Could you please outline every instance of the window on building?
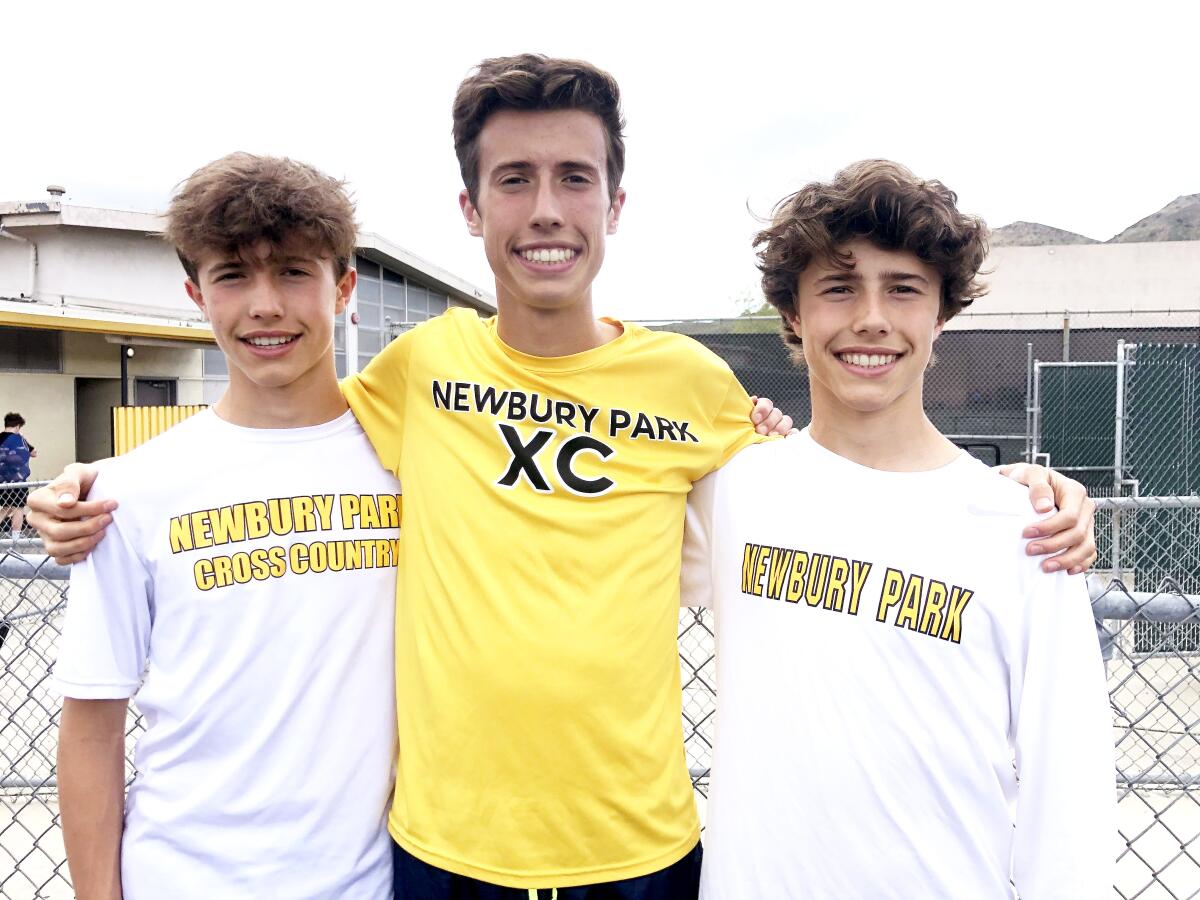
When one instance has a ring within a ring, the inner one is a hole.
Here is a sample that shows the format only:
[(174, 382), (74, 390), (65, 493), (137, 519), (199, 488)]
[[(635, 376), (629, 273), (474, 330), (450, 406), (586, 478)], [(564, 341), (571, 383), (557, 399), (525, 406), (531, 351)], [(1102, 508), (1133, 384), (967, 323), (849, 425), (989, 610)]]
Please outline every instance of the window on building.
[(175, 379), (156, 379), (139, 377), (135, 379), (134, 406), (171, 406), (176, 405), (177, 383)]
[(207, 380), (211, 378), (228, 379), (228, 364), (224, 353), (216, 346), (204, 348), (202, 352), (202, 365), (203, 377)]
[(33, 373), (62, 373), (62, 332), (49, 330), (0, 327), (0, 370)]
[[(399, 273), (368, 260), (358, 255), (355, 260), (358, 277), (356, 309), (359, 317), (358, 329), (359, 371), (389, 342), (411, 326), (444, 312), (449, 306), (448, 297), (419, 284)], [(335, 358), (339, 366), (339, 376), (344, 375), (345, 342), (342, 334), (340, 341), (335, 340)]]

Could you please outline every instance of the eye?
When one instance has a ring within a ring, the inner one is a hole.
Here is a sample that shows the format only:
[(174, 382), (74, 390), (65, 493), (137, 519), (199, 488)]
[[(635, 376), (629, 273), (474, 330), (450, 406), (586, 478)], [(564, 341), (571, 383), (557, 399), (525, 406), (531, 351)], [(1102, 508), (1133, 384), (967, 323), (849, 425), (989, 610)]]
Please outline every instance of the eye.
[(586, 186), (592, 183), (590, 178), (583, 174), (575, 173), (565, 176), (564, 181), (570, 184)]
[(308, 270), (295, 267), (290, 267), (284, 270), (284, 274), (290, 277), (304, 277), (310, 274)]
[(504, 176), (500, 181), (500, 185), (503, 187), (513, 187), (523, 185), (529, 182), (525, 176), (515, 174)]
[(232, 271), (227, 271), (213, 278), (214, 282), (222, 282), (240, 278), (243, 276), (240, 272)]

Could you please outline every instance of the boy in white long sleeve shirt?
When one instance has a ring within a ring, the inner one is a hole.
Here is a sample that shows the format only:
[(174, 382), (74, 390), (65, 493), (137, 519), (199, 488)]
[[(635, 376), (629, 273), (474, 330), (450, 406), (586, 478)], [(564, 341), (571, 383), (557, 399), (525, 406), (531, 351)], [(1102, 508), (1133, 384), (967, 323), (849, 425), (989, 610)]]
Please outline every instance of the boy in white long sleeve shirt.
[(943, 323), (984, 292), (976, 278), (986, 252), (986, 227), (955, 209), (955, 194), (892, 163), (868, 160), (784, 199), (758, 240), (765, 295), (781, 312), (786, 340), (804, 355), (812, 387), (812, 422), (799, 436), (745, 450), (693, 491), (685, 547), (684, 602), (716, 607), (718, 656), (716, 744), (701, 896), (707, 900), (743, 898), (1012, 898), (1096, 898), (1110, 892), (1115, 810), (1111, 728), (1103, 669), (1082, 576), (1042, 573), (1021, 540), (1023, 494), (941, 436), (922, 409), (922, 378)]

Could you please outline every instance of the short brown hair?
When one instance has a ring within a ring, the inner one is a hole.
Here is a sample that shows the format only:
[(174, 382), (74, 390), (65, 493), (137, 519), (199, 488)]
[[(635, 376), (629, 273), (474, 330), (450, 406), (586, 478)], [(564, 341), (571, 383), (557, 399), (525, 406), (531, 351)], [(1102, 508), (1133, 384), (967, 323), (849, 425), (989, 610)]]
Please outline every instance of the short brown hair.
[(460, 83), (453, 105), (453, 139), (463, 181), (472, 203), (477, 205), (479, 180), (479, 135), (490, 115), (503, 110), (539, 111), (562, 110), (582, 110), (596, 115), (604, 127), (606, 138), (606, 171), (610, 200), (614, 199), (623, 175), (625, 160), (623, 133), (625, 122), (621, 112), (619, 90), (616, 80), (608, 73), (584, 61), (552, 58), (539, 54), (522, 54), (514, 56), (485, 59)]
[(237, 254), (262, 241), (281, 249), (286, 245), (298, 244), (332, 257), (336, 279), (340, 280), (349, 267), (356, 243), (357, 233), (353, 205), (343, 183), (306, 164), (289, 159), (236, 152), (203, 166), (178, 187), (168, 209), (164, 237), (173, 244), (189, 278), (197, 282), (197, 261), (204, 252)]
[(942, 280), (939, 319), (947, 321), (987, 292), (977, 277), (988, 251), (987, 228), (981, 219), (957, 211), (957, 195), (938, 180), (922, 181), (904, 166), (885, 160), (864, 160), (841, 169), (830, 183), (814, 182), (780, 201), (774, 208), (769, 225), (754, 237), (765, 298), (782, 314), (784, 342), (799, 347), (800, 341), (789, 325), (795, 314), (799, 275), (816, 257), (848, 269), (852, 264), (848, 254), (837, 249), (845, 242), (864, 237), (883, 249), (909, 251), (938, 270)]

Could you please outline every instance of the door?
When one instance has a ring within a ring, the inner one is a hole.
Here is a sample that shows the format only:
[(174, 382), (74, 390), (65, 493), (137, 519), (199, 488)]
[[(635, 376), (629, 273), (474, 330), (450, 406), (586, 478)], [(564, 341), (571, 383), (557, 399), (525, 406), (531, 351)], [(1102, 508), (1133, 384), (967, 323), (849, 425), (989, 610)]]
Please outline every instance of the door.
[(121, 404), (120, 378), (86, 378), (76, 377), (75, 382), (75, 417), (76, 459), (83, 462), (92, 462), (112, 455), (112, 408)]

